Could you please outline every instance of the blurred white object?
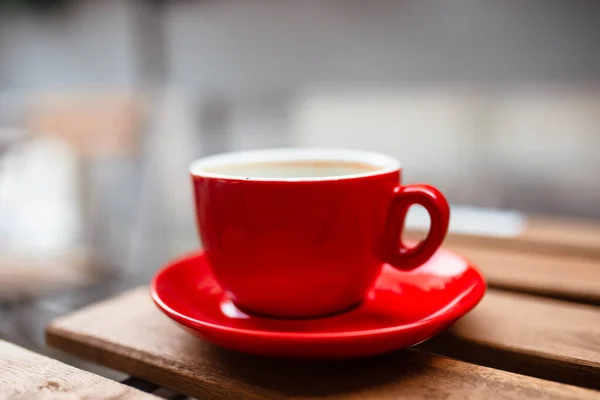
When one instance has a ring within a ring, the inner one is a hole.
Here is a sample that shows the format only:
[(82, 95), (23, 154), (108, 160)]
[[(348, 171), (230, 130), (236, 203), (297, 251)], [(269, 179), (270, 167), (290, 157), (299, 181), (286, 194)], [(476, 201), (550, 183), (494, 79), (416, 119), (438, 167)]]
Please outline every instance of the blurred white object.
[[(500, 210), (496, 209), (452, 206), (450, 220), (449, 233), (511, 238), (516, 237), (523, 233), (526, 227), (526, 216), (522, 213), (512, 210)], [(425, 231), (429, 229), (429, 217), (425, 209), (421, 207), (413, 207), (408, 211), (405, 228), (420, 231)]]
[(49, 254), (59, 252), (73, 247), (80, 235), (77, 182), (77, 157), (63, 142), (48, 137), (25, 141), (12, 147), (0, 161), (0, 247), (18, 251)]
[(19, 295), (36, 295), (90, 282), (94, 278), (86, 268), (88, 256), (80, 241), (82, 227), (78, 199), (78, 183), (77, 158), (73, 151), (62, 141), (47, 136), (13, 143), (0, 160), (0, 298), (7, 298)]

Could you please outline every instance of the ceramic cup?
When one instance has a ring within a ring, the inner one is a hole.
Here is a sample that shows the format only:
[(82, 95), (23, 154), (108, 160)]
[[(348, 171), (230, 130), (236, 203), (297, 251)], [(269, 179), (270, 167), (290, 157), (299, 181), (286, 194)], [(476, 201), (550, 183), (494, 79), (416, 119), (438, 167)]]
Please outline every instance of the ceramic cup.
[[(429, 185), (401, 185), (402, 167), (396, 159), (381, 154), (350, 150), (304, 148), (300, 149), (274, 149), (217, 155), (195, 161), (190, 167), (193, 184), (198, 231), (211, 269), (222, 288), (230, 293), (233, 301), (240, 309), (267, 316), (285, 318), (312, 318), (341, 312), (359, 304), (372, 287), (386, 262), (401, 270), (411, 270), (425, 263), (437, 250), (446, 235), (449, 221), (449, 206), (441, 192)], [(421, 204), (430, 214), (431, 226), (427, 237), (415, 247), (406, 247), (401, 238), (405, 217), (410, 205)]]

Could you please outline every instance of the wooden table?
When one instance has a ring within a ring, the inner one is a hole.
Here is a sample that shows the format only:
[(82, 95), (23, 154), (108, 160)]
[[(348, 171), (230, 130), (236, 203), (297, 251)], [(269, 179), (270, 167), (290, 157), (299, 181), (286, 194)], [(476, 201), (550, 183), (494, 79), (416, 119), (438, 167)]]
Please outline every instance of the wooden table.
[(154, 396), (88, 372), (80, 370), (62, 363), (0, 340), (0, 398), (37, 399), (81, 399), (85, 398), (94, 399), (106, 398), (131, 399), (159, 399)]
[(446, 332), (414, 348), (365, 359), (338, 361), (296, 361), (256, 357), (220, 349), (187, 334), (158, 311), (149, 298), (147, 286), (140, 287), (57, 319), (47, 328), (47, 345), (101, 365), (118, 370), (152, 383), (151, 390), (161, 386), (185, 395), (204, 399), (261, 398), (319, 398), (342, 399), (385, 398), (454, 398), (458, 399), (509, 398), (515, 399), (544, 398), (600, 399), (600, 227), (554, 220), (534, 219), (521, 236), (512, 239), (450, 236), (445, 245), (477, 263), (489, 282), (490, 289), (480, 304)]

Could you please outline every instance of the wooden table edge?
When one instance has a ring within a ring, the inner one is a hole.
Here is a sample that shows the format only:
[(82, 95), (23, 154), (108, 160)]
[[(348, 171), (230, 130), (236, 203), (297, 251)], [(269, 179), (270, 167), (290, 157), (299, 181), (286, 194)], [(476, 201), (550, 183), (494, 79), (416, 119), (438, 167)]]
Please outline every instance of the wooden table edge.
[[(47, 345), (87, 360), (140, 378), (178, 392), (191, 396), (215, 396), (215, 398), (222, 398), (220, 392), (226, 383), (216, 384), (214, 379), (197, 380), (186, 368), (171, 361), (166, 360), (169, 365), (179, 371), (177, 385), (173, 385), (169, 375), (173, 373), (171, 369), (162, 366), (156, 361), (157, 357), (146, 352), (137, 350), (136, 358), (129, 356), (126, 348), (89, 335), (74, 334), (52, 324), (47, 327), (46, 334)], [(575, 387), (586, 390), (595, 389), (589, 385), (580, 385), (576, 383), (547, 378), (538, 374), (528, 374), (512, 369), (500, 368), (455, 357), (428, 349), (424, 346), (402, 350), (412, 352), (427, 357), (440, 357), (455, 362), (469, 364), (475, 367), (496, 370), (529, 378)], [(252, 398), (261, 399), (267, 396), (276, 398), (281, 397), (280, 393), (271, 393), (266, 389), (261, 387), (254, 390), (244, 392), (245, 398)], [(144, 369), (136, 368), (136, 364), (140, 362), (146, 364)], [(111, 356), (107, 358), (102, 356), (102, 352), (110, 352)]]
[(59, 360), (7, 341), (0, 339), (0, 398), (20, 399), (33, 398), (38, 399), (87, 398), (110, 399), (120, 398), (160, 399), (156, 395), (131, 386), (76, 367)]
[[(153, 361), (158, 357), (139, 350), (137, 354), (143, 356), (136, 358), (126, 355), (127, 351), (123, 347), (89, 335), (75, 335), (51, 323), (46, 329), (46, 345), (98, 364), (148, 381), (169, 389), (192, 396), (206, 396), (215, 391), (212, 386), (207, 382), (198, 381), (191, 378), (186, 368), (169, 362), (181, 372), (178, 381), (179, 385), (175, 386), (168, 377), (172, 372)], [(247, 398), (264, 399), (255, 392), (247, 392)], [(144, 370), (136, 368), (134, 363), (144, 362), (147, 366)], [(103, 358), (100, 354), (109, 350), (111, 354), (111, 358)], [(83, 336), (87, 339), (85, 344), (80, 340)], [(276, 397), (277, 393), (272, 395)], [(266, 391), (261, 389), (263, 393)]]

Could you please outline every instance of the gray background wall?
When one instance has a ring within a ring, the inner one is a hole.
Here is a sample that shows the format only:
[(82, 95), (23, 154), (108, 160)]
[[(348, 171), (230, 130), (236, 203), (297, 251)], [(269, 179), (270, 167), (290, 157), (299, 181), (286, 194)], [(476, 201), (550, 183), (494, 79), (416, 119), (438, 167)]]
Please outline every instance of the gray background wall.
[(236, 0), (178, 1), (168, 2), (158, 10), (148, 2), (129, 0), (77, 1), (65, 12), (42, 16), (7, 13), (0, 14), (0, 89), (40, 88), (97, 83), (120, 85), (137, 83), (145, 78), (145, 71), (164, 63), (162, 80), (188, 86), (205, 86), (236, 91), (257, 87), (296, 87), (317, 82), (455, 82), (463, 83), (578, 82), (598, 79), (600, 74), (600, 3), (593, 1), (532, 0), (528, 1), (457, 0), (351, 1), (282, 1)]
[[(157, 96), (156, 106), (171, 109), (178, 103), (180, 126), (159, 120), (169, 112), (153, 112), (154, 135), (168, 135), (163, 140), (197, 143), (187, 157), (230, 149), (290, 145), (328, 145), (370, 147), (393, 153), (408, 162), (411, 180), (428, 180), (443, 187), (456, 202), (522, 209), (528, 211), (600, 217), (600, 183), (596, 177), (600, 167), (596, 154), (600, 125), (600, 2), (543, 0), (518, 1), (464, 0), (342, 1), (300, 1), (218, 0), (164, 2), (159, 7), (139, 0), (81, 0), (63, 12), (43, 16), (19, 13), (0, 13), (0, 101), (0, 124), (15, 120), (7, 110), (31, 93), (105, 89), (148, 91)], [(154, 156), (166, 160), (179, 159), (161, 146), (154, 148)], [(423, 156), (434, 144), (440, 164), (433, 164)], [(168, 148), (181, 149), (188, 145), (172, 145)]]

